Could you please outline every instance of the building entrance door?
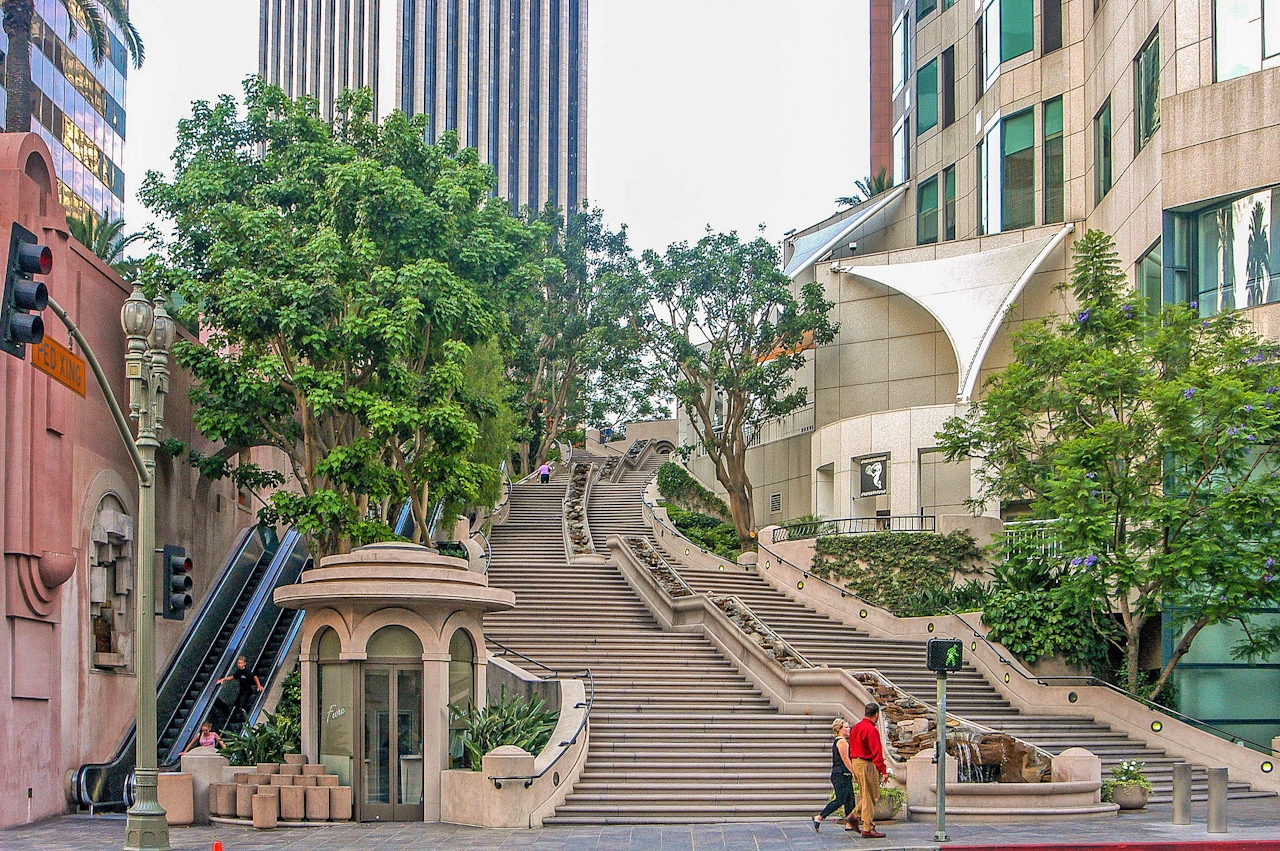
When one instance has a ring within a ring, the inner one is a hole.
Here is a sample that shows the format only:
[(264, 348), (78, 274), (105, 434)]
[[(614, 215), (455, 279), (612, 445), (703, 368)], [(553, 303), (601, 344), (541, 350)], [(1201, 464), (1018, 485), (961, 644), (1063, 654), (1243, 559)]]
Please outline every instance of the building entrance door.
[(421, 665), (365, 664), (363, 668), (363, 720), (361, 789), (356, 790), (359, 821), (420, 821), (424, 819), (423, 798), (423, 705)]

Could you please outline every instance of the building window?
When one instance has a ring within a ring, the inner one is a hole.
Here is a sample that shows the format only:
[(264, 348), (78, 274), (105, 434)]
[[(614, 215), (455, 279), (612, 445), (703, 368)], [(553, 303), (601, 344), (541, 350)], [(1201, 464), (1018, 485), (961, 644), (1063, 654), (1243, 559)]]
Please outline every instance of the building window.
[(1280, 0), (1214, 0), (1214, 21), (1215, 81), (1224, 81), (1280, 64)]
[(986, 234), (985, 183), (986, 179), (985, 156), (985, 141), (979, 141), (976, 147), (976, 169), (977, 179), (975, 185), (975, 192), (977, 212), (977, 232), (979, 236)]
[(1003, 198), (1001, 189), (1002, 167), (1002, 142), (1001, 123), (997, 115), (987, 126), (984, 139), (979, 148), (979, 211), (980, 233), (995, 234), (1002, 231), (1002, 214)]
[(941, 8), (945, 11), (955, 5), (956, 0), (942, 0)]
[(917, 243), (921, 245), (937, 243), (938, 239), (938, 215), (939, 211), (938, 178), (934, 176), (920, 183), (917, 194)]
[(1046, 55), (1062, 48), (1063, 42), (1062, 0), (1043, 0), (1041, 20), (1042, 34), (1042, 54)]
[(1144, 298), (1146, 310), (1153, 315), (1158, 315), (1162, 307), (1163, 297), (1162, 242), (1158, 239), (1154, 246), (1137, 261), (1135, 274), (1137, 292)]
[(943, 171), (944, 195), (943, 214), (944, 232), (943, 239), (953, 241), (956, 237), (956, 167), (952, 165)]
[(1112, 152), (1112, 118), (1110, 97), (1095, 116), (1093, 124), (1094, 128), (1094, 161), (1095, 204), (1100, 203), (1112, 186), (1113, 173)]
[(980, 41), (982, 48), (982, 60), (980, 64), (981, 74), (985, 77), (984, 90), (989, 87), (991, 82), (998, 73), (1000, 61), (1000, 0), (985, 0), (983, 15), (981, 19), (982, 27), (982, 33)]
[(1194, 216), (1194, 267), (1196, 275), (1196, 296), (1201, 314), (1207, 316), (1237, 308), (1280, 301), (1280, 245), (1273, 235), (1277, 223), (1275, 216), (1280, 213), (1280, 190), (1268, 190), (1251, 194), (1201, 211)]
[(1034, 13), (1032, 0), (1000, 0), (1000, 62), (1006, 61), (1030, 52), (1034, 49)]
[(892, 50), (893, 91), (895, 95), (901, 90), (906, 81), (906, 70), (909, 65), (909, 32), (907, 15), (903, 14), (896, 22), (892, 34), (893, 46)]
[(909, 119), (905, 116), (893, 133), (894, 181), (895, 186), (901, 184), (910, 177), (909, 162), (909, 148), (907, 143), (909, 123)]
[(940, 58), (940, 83), (939, 98), (941, 113), (942, 128), (948, 127), (956, 121), (955, 96), (955, 70), (954, 45), (943, 51)]
[(1160, 126), (1160, 81), (1159, 77), (1160, 45), (1158, 29), (1149, 39), (1138, 55), (1134, 62), (1135, 102), (1135, 155), (1143, 149)]
[(917, 135), (921, 135), (937, 126), (939, 117), (938, 90), (938, 59), (935, 58), (920, 68), (916, 74), (917, 110)]
[(927, 15), (933, 12), (937, 7), (937, 0), (917, 0), (916, 5), (917, 17), (918, 21), (922, 19)]
[(974, 75), (975, 83), (975, 103), (980, 100), (985, 91), (985, 76), (983, 72), (985, 55), (984, 44), (985, 21), (981, 17), (974, 26), (975, 64), (977, 71)]
[(1034, 112), (1029, 109), (1003, 120), (1002, 126), (1001, 194), (1001, 230), (1030, 227), (1035, 225), (1035, 199)]
[(1061, 222), (1065, 220), (1065, 154), (1063, 124), (1063, 100), (1060, 96), (1044, 103), (1043, 110), (1044, 146), (1043, 150), (1044, 166), (1044, 223)]

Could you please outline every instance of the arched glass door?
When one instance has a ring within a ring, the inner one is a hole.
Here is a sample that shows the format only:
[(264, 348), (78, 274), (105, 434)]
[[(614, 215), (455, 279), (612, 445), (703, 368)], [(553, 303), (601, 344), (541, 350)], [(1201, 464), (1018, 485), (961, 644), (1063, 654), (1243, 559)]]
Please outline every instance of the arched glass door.
[(367, 661), (362, 666), (362, 688), (361, 787), (357, 792), (360, 820), (417, 821), (423, 820), (423, 700), (421, 644), (416, 635), (405, 627), (389, 626), (376, 631), (367, 644)]

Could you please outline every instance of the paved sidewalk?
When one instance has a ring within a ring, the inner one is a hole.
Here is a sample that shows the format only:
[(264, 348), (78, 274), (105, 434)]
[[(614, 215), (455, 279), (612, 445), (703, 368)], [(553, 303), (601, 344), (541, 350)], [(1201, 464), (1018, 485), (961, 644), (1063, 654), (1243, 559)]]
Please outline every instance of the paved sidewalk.
[[(250, 828), (211, 826), (171, 829), (173, 849), (209, 851), (217, 839), (226, 851), (272, 851), (285, 848), (300, 851), (492, 851), (514, 849), (530, 851), (780, 851), (854, 848), (871, 849), (935, 848), (932, 823), (892, 823), (882, 826), (889, 838), (866, 841), (829, 821), (817, 835), (805, 820), (684, 826), (551, 827), (538, 830), (487, 830), (438, 824), (349, 824), (258, 832)], [(1232, 801), (1229, 806), (1229, 834), (1213, 835), (1206, 833), (1204, 804), (1195, 807), (1191, 827), (1172, 827), (1170, 807), (1164, 805), (1101, 820), (1000, 824), (948, 824), (949, 848), (970, 845), (1111, 844), (1151, 848), (1181, 843), (1230, 843), (1248, 842), (1249, 851), (1280, 850), (1280, 798)], [(0, 831), (0, 851), (106, 851), (122, 847), (124, 832), (124, 817), (74, 815)]]

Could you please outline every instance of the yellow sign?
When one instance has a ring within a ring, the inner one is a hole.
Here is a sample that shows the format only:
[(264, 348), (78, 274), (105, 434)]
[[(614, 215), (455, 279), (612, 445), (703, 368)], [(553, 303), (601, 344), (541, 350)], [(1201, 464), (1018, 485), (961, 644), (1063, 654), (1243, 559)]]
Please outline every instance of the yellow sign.
[(86, 395), (86, 361), (82, 358), (46, 335), (41, 343), (32, 347), (32, 362), (33, 366), (83, 397)]

